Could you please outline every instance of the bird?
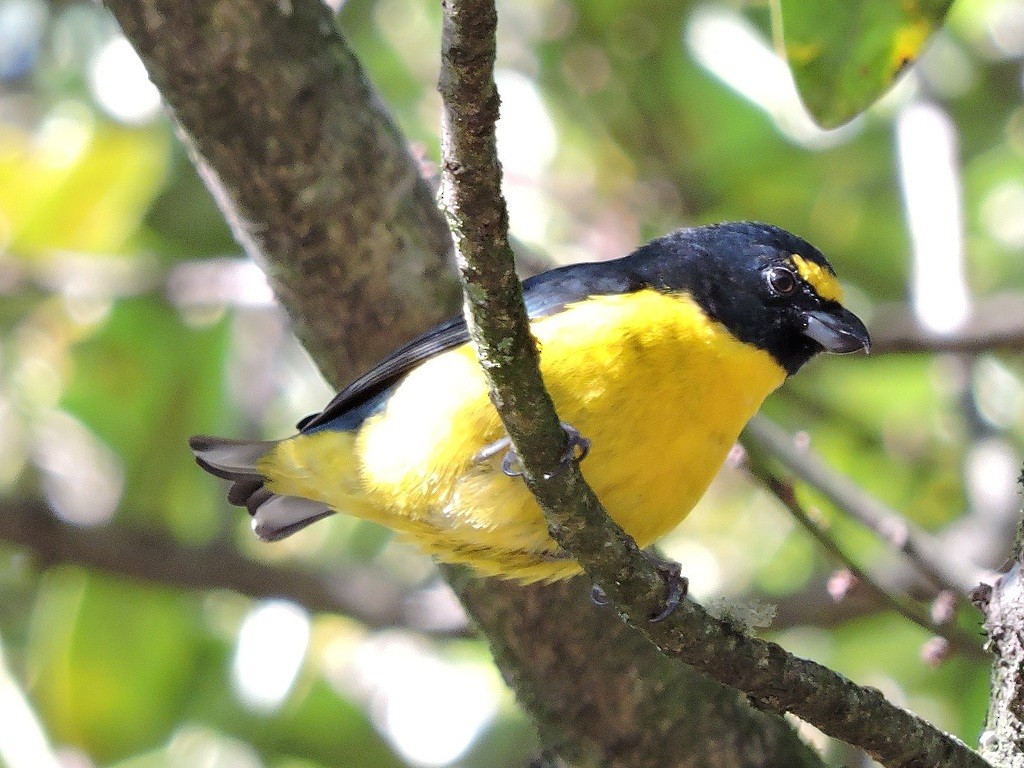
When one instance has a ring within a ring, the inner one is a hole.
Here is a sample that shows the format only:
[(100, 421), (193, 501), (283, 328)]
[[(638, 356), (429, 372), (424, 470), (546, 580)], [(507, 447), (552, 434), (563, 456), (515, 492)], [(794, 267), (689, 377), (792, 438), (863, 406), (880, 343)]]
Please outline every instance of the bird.
[[(806, 241), (776, 226), (754, 222), (733, 222), (674, 230), (615, 260), (565, 265), (524, 280), (523, 292), (545, 384), (570, 437), (569, 452), (612, 518), (643, 548), (675, 528), (701, 498), (745, 426), (770, 393), (819, 353), (868, 352), (871, 341), (862, 320), (843, 306), (843, 290), (826, 256)], [(495, 408), (463, 317), (450, 319), (403, 346), (339, 392), (323, 410), (298, 422), (298, 434), (276, 441), (242, 441), (196, 435), (189, 444), (201, 468), (232, 482), (227, 500), (248, 508), (257, 537), (275, 542), (337, 511), (382, 524), (443, 562), (469, 564), (479, 575), (503, 577), (523, 583), (556, 581), (578, 574), (582, 569), (550, 536), (546, 520), (519, 473)]]

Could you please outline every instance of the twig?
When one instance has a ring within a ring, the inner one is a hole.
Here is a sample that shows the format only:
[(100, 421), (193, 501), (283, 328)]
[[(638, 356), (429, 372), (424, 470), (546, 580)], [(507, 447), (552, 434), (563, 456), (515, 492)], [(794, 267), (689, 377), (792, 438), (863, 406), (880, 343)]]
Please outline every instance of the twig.
[(941, 588), (966, 596), (989, 575), (988, 571), (974, 564), (866, 493), (853, 482), (833, 470), (813, 451), (798, 448), (791, 436), (764, 416), (754, 416), (742, 434), (742, 441), (772, 455), (803, 481), (823, 494), (842, 511), (854, 518), (908, 557), (923, 574)]
[[(327, 573), (317, 573), (294, 567), (271, 566), (245, 558), (229, 545), (187, 546), (163, 535), (133, 531), (117, 524), (94, 528), (79, 528), (60, 522), (41, 501), (7, 498), (0, 501), (0, 540), (32, 550), (41, 565), (74, 564), (121, 576), (191, 590), (227, 589), (258, 599), (278, 597), (290, 599), (313, 611), (326, 611), (351, 616), (370, 628), (399, 626), (421, 629), (427, 627), (419, 617), (427, 612), (418, 606), (414, 591), (395, 582), (378, 570), (367, 568), (339, 568)], [(442, 634), (465, 634), (465, 625), (446, 628), (429, 628)]]
[(1024, 351), (1024, 295), (1008, 293), (987, 298), (976, 302), (966, 323), (952, 334), (940, 335), (930, 333), (919, 325), (907, 305), (890, 305), (877, 308), (871, 324), (872, 354), (917, 352), (972, 353), (997, 350), (1010, 351)]
[(988, 660), (988, 656), (975, 639), (955, 626), (938, 626), (931, 620), (930, 613), (917, 604), (890, 592), (880, 585), (871, 575), (852, 560), (838, 545), (834, 540), (807, 512), (799, 501), (791, 484), (778, 478), (757, 458), (751, 457), (749, 469), (788, 510), (791, 514), (837, 562), (841, 563), (878, 602), (888, 607), (908, 620), (929, 632), (945, 638), (952, 649), (974, 658)]
[(726, 623), (717, 621), (689, 601), (659, 624), (648, 620), (659, 611), (664, 586), (657, 569), (619, 528), (611, 522), (573, 463), (558, 472), (565, 439), (537, 369), (537, 358), (507, 242), (505, 209), (500, 190), (500, 174), (493, 135), (498, 103), (493, 78), (496, 14), (493, 2), (478, 0), (446, 0), (444, 7), (441, 90), (445, 105), (443, 197), (453, 229), (473, 335), (503, 422), (526, 472), (525, 478), (544, 511), (556, 541), (574, 555), (630, 622), (666, 653), (694, 665), (713, 678), (740, 689), (778, 712), (792, 711), (829, 734), (859, 746), (891, 768), (932, 765), (981, 767), (987, 764), (959, 741), (886, 701), (877, 689), (861, 688), (823, 666), (791, 656), (777, 645), (749, 637)]

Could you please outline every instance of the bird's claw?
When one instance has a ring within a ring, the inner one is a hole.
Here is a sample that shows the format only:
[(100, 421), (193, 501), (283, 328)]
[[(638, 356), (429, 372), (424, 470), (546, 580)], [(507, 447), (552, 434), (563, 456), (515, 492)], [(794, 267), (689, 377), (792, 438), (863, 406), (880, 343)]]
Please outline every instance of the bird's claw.
[(584, 460), (589, 453), (591, 441), (573, 426), (565, 422), (559, 422), (566, 437), (566, 447), (559, 461), (559, 468), (553, 473), (546, 475), (543, 479), (547, 480), (561, 472), (567, 466), (574, 461), (578, 463)]
[(519, 477), (525, 475), (525, 470), (514, 447), (509, 447), (501, 462), (502, 473), (509, 477)]
[(473, 461), (477, 464), (485, 463), (496, 455), (502, 450), (507, 448), (511, 449), (511, 440), (507, 435), (481, 448), (474, 456)]
[[(654, 564), (657, 571), (661, 574), (666, 586), (666, 595), (664, 605), (660, 611), (649, 618), (652, 623), (660, 622), (672, 614), (679, 606), (688, 594), (688, 579), (681, 575), (681, 565), (675, 562), (656, 558)], [(598, 606), (608, 605), (609, 600), (603, 589), (595, 583), (591, 588), (591, 601)]]
[[(589, 454), (590, 440), (584, 436), (573, 426), (565, 422), (559, 422), (566, 437), (566, 447), (559, 461), (559, 468), (556, 472), (545, 475), (543, 479), (547, 480), (559, 473), (572, 461), (580, 462)], [(519, 477), (526, 473), (519, 458), (508, 437), (504, 437), (481, 450), (477, 455), (477, 460), (485, 460), (495, 455), (498, 451), (507, 446), (508, 450), (502, 460), (501, 465), (502, 472), (509, 477)]]
[(665, 583), (666, 589), (665, 603), (661, 611), (651, 617), (650, 622), (655, 623), (664, 620), (676, 610), (688, 594), (688, 579), (681, 575), (681, 565), (674, 561), (658, 559), (655, 564)]

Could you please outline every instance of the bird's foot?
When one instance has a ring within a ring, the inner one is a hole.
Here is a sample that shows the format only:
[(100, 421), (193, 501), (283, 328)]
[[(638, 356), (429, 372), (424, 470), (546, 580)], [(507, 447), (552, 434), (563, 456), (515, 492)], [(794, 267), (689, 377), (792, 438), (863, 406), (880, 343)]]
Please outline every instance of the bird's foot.
[[(665, 560), (647, 551), (647, 555), (664, 580), (666, 588), (665, 602), (661, 610), (649, 618), (652, 623), (659, 622), (665, 619), (675, 611), (686, 597), (688, 593), (688, 579), (681, 575), (681, 565), (673, 561)], [(591, 588), (591, 600), (595, 605), (602, 606), (609, 604), (609, 600), (603, 589), (595, 583)]]
[(561, 427), (566, 436), (566, 446), (559, 460), (559, 467), (552, 473), (545, 475), (543, 479), (548, 480), (560, 473), (572, 462), (581, 462), (589, 453), (591, 441), (573, 426), (565, 422), (560, 422)]
[(511, 440), (507, 435), (480, 449), (473, 457), (473, 462), (477, 464), (481, 464), (485, 463), (502, 451), (507, 449), (511, 450)]
[[(509, 477), (521, 477), (525, 472), (518, 455), (512, 445), (509, 437), (505, 436), (481, 449), (474, 457), (475, 462), (482, 463), (492, 458), (503, 450), (507, 451), (502, 459), (501, 466), (502, 472)], [(559, 469), (554, 473), (544, 476), (545, 481), (554, 476), (572, 461), (581, 461), (587, 456), (590, 446), (590, 440), (582, 435), (576, 428), (565, 422), (560, 422), (567, 441), (565, 450), (561, 456)]]
[(681, 564), (648, 553), (656, 569), (661, 575), (665, 583), (666, 591), (665, 603), (661, 610), (649, 618), (652, 623), (660, 622), (672, 614), (687, 596), (689, 584), (688, 579), (681, 574)]

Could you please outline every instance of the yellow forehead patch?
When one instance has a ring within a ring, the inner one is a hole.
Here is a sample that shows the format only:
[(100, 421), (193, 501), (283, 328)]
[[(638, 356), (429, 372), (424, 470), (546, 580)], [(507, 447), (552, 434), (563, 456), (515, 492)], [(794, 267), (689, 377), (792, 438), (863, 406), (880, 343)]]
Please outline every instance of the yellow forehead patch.
[(842, 288), (835, 276), (826, 268), (814, 262), (806, 260), (797, 254), (792, 254), (792, 260), (801, 278), (809, 284), (821, 298), (827, 301), (841, 302), (843, 297)]

